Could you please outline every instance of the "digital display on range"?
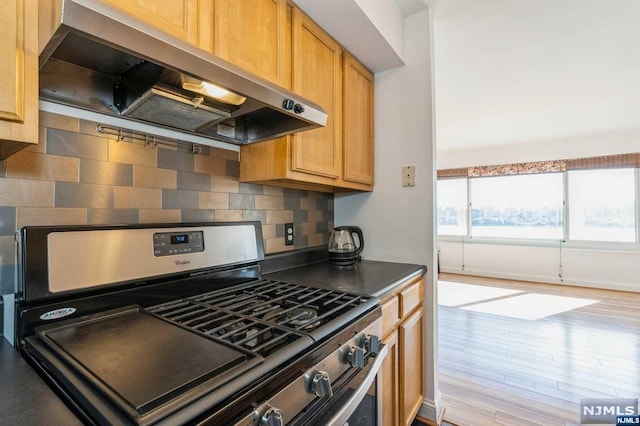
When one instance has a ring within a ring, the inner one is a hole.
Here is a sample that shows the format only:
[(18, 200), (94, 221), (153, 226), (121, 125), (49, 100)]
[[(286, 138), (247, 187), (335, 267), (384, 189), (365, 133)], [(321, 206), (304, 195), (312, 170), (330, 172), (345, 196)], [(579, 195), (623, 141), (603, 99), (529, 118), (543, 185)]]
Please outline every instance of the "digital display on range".
[(179, 244), (186, 244), (190, 241), (189, 240), (188, 234), (182, 234), (178, 235), (172, 235), (170, 236), (170, 240), (172, 245)]
[(158, 257), (196, 253), (204, 251), (204, 233), (200, 230), (189, 230), (191, 231), (177, 232), (169, 232), (155, 233), (153, 236), (153, 240), (154, 256)]

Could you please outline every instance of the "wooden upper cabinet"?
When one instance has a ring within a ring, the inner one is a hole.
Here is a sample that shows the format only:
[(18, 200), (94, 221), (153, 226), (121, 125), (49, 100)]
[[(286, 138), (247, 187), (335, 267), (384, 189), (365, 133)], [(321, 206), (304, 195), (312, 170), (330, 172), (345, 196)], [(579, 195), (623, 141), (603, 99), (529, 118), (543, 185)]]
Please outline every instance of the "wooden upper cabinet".
[(198, 26), (199, 8), (199, 0), (104, 0), (108, 3), (121, 9), (131, 15), (137, 18), (187, 42), (194, 44), (198, 44), (199, 34)]
[(0, 40), (0, 54), (3, 58), (0, 62), (0, 91), (2, 95), (0, 99), (0, 159), (4, 159), (23, 148), (38, 142), (38, 60), (37, 56), (38, 42), (38, 19), (37, 0), (5, 0), (0, 3), (0, 26), (2, 33)]
[[(291, 83), (283, 85), (295, 93), (321, 106), (328, 114), (326, 126), (270, 141), (241, 146), (240, 180), (287, 187), (331, 192), (343, 190), (357, 190), (372, 191), (373, 184), (373, 75), (355, 59), (344, 52), (340, 45), (299, 9), (286, 4), (286, 28), (284, 40), (285, 62), (285, 80)], [(226, 2), (243, 4), (243, 0), (215, 0)]]
[(294, 135), (292, 147), (292, 170), (332, 178), (341, 177), (342, 151), (342, 48), (299, 9), (295, 8), (293, 14), (293, 91), (323, 107), (329, 115), (326, 126)]
[[(201, 21), (202, 32), (206, 26), (214, 29), (210, 32), (211, 40), (206, 40), (202, 36), (201, 46), (228, 61), (269, 81), (284, 87), (290, 87), (290, 43), (287, 43), (290, 36), (290, 8), (285, 0), (213, 0), (213, 10), (209, 11), (202, 10), (201, 19), (206, 19), (205, 15), (213, 12), (213, 18), (209, 24), (205, 25), (205, 20)], [(211, 0), (204, 2), (211, 4)]]
[(374, 83), (373, 74), (350, 54), (345, 53), (343, 77), (344, 81), (344, 109), (343, 154), (344, 158), (343, 165), (343, 180), (351, 182), (372, 185), (374, 181), (374, 133), (373, 129), (374, 123)]

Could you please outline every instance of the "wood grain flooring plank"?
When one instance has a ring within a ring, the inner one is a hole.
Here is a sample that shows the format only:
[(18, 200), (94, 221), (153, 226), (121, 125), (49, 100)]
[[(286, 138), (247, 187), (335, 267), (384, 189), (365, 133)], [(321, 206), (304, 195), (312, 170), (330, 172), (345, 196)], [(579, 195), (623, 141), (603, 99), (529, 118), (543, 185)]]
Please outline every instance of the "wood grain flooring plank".
[[(620, 376), (614, 377), (609, 376), (605, 378), (584, 374), (573, 373), (568, 365), (567, 370), (546, 371), (534, 365), (525, 365), (504, 363), (496, 364), (492, 362), (484, 362), (480, 359), (475, 359), (471, 362), (463, 358), (442, 354), (439, 366), (444, 367), (449, 371), (459, 371), (502, 382), (504, 377), (508, 377), (540, 384), (551, 388), (561, 382), (570, 385), (578, 386), (584, 388), (598, 390), (604, 387), (616, 386), (616, 394), (620, 395), (620, 393), (640, 395), (640, 384), (629, 384), (620, 382)], [(639, 376), (632, 374), (626, 378), (630, 381), (634, 381)]]
[(581, 386), (577, 386), (561, 382), (558, 382), (558, 389), (562, 391), (569, 392), (576, 395), (581, 395), (585, 398), (614, 398), (618, 396), (614, 388), (609, 386), (598, 386), (600, 387), (591, 386), (587, 388)]
[(457, 372), (464, 373), (468, 375), (472, 375), (494, 381), (498, 382), (503, 383), (505, 377), (503, 374), (497, 373), (487, 369), (480, 369), (474, 366), (453, 363), (445, 361), (442, 361), (439, 365), (439, 372), (446, 375), (455, 376)]
[(520, 396), (515, 396), (509, 389), (499, 390), (466, 381), (462, 379), (453, 379), (458, 384), (452, 384), (448, 377), (445, 381), (446, 391), (443, 396), (443, 401), (455, 400), (457, 406), (467, 404), (471, 401), (475, 405), (484, 403), (484, 409), (488, 410), (492, 408), (524, 418), (532, 418), (544, 423), (561, 424), (564, 419), (579, 419), (579, 408), (577, 404), (562, 402), (561, 407), (556, 407), (557, 400), (552, 402), (547, 396), (542, 402)]
[[(499, 411), (496, 412), (495, 422), (500, 425), (508, 426), (512, 426), (516, 425), (521, 426), (550, 426), (556, 424), (561, 425), (565, 422), (560, 420), (560, 423), (552, 422), (554, 423), (549, 422), (543, 423), (531, 421), (527, 420), (521, 416), (516, 416), (506, 413)], [(537, 419), (536, 415), (533, 417)]]
[[(477, 363), (482, 361), (486, 364), (499, 366), (506, 365), (517, 367), (540, 369), (559, 375), (569, 372), (573, 375), (581, 375), (584, 377), (599, 377), (609, 380), (617, 381), (619, 379), (621, 383), (625, 383), (626, 379), (632, 386), (635, 382), (635, 377), (625, 374), (628, 370), (624, 368), (618, 368), (614, 366), (610, 368), (594, 365), (584, 365), (579, 361), (570, 362), (544, 359), (532, 360), (524, 360), (504, 355), (483, 351), (479, 349), (471, 349), (462, 351), (466, 355), (463, 359), (472, 359)], [(460, 354), (451, 355), (451, 350), (442, 347), (441, 354), (448, 354), (451, 356), (460, 356)]]
[(450, 419), (461, 426), (494, 425), (543, 425), (578, 426), (580, 398), (613, 397), (639, 398), (640, 391), (640, 293), (623, 292), (579, 287), (503, 280), (481, 277), (458, 276), (451, 274), (440, 274), (440, 280), (518, 290), (527, 293), (546, 294), (598, 300), (597, 303), (532, 321), (464, 310), (457, 307), (438, 306), (439, 326), (439, 382), (446, 411), (445, 420)]
[(573, 370), (571, 365), (567, 364), (564, 368), (560, 367), (544, 369), (534, 363), (506, 362), (495, 362), (495, 359), (475, 357), (471, 360), (463, 353), (461, 357), (456, 353), (445, 350), (441, 351), (440, 365), (456, 370), (496, 380), (500, 377), (507, 376), (518, 379), (536, 382), (548, 381), (561, 382), (580, 387), (598, 390), (602, 387), (614, 386), (623, 391), (640, 395), (640, 385), (637, 381), (638, 374), (624, 372), (614, 375), (609, 372), (600, 372), (596, 375), (594, 370), (589, 373), (580, 373)]
[(494, 397), (498, 397), (509, 400), (513, 403), (521, 404), (525, 406), (530, 406), (541, 412), (552, 412), (563, 413), (568, 419), (573, 415), (579, 417), (579, 403), (559, 399), (545, 394), (534, 392), (497, 382), (493, 382), (489, 380), (475, 376), (464, 375), (463, 373), (457, 372), (456, 377), (448, 376), (441, 376), (440, 384), (443, 386), (443, 397), (449, 397), (450, 395), (447, 390), (453, 389), (456, 396), (465, 396), (469, 399), (478, 398), (483, 398), (487, 395)]

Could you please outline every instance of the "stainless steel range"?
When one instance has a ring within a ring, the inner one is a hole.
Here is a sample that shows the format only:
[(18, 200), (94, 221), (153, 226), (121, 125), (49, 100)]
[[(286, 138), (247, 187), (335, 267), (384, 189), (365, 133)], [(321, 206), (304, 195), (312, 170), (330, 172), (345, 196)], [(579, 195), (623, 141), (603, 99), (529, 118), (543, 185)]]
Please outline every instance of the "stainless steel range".
[(240, 424), (244, 425), (377, 424), (381, 419), (375, 378), (388, 349), (377, 341), (381, 333), (381, 312), (378, 299), (265, 279), (260, 276), (260, 262), (264, 260), (260, 222), (122, 226), (26, 227), (19, 232), (19, 286), (4, 333), (86, 424)]

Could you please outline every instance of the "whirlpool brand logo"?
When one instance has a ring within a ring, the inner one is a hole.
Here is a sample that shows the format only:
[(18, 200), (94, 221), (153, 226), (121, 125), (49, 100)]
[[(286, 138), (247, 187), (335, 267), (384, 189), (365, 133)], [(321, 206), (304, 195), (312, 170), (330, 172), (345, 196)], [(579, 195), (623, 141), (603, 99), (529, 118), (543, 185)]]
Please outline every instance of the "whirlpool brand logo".
[(70, 315), (76, 312), (76, 308), (61, 308), (59, 309), (47, 312), (38, 317), (42, 320), (52, 320), (62, 318)]
[(175, 263), (176, 266), (184, 266), (191, 263), (189, 260), (176, 260)]

